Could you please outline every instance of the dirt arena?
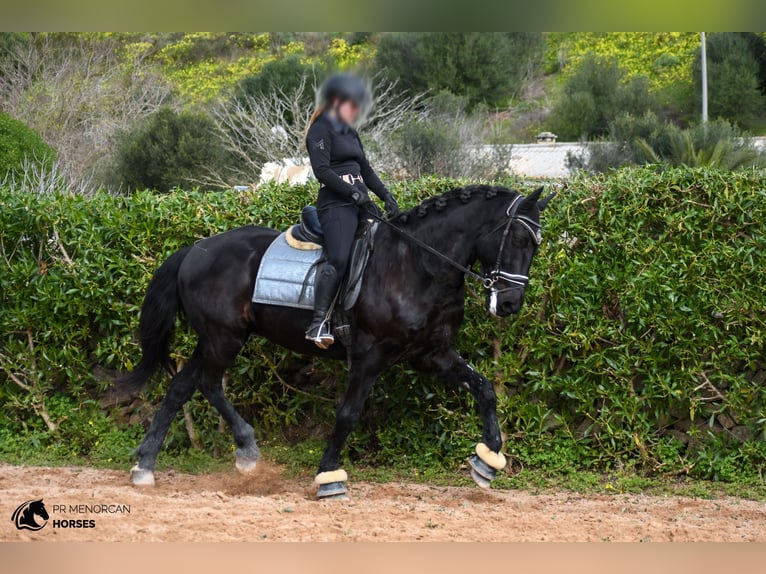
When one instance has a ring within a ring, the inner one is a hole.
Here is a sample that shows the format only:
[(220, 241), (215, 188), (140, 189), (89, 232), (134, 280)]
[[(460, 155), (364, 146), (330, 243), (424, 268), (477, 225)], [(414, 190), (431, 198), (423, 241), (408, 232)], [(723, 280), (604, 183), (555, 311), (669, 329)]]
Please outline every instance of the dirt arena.
[[(0, 463), (1, 512), (5, 526), (0, 529), (1, 540), (200, 541), (624, 541), (766, 541), (766, 503), (726, 497), (710, 500), (683, 497), (622, 494), (600, 495), (559, 492), (536, 494), (523, 491), (486, 491), (469, 487), (437, 487), (419, 484), (351, 482), (348, 500), (317, 502), (311, 484), (283, 479), (278, 469), (263, 464), (253, 477), (242, 477), (234, 472), (199, 475), (159, 472), (155, 489), (139, 489), (129, 486), (127, 472), (81, 468), (16, 467)], [(49, 514), (48, 524), (40, 531), (17, 530), (10, 518), (15, 508), (24, 501), (42, 497)], [(76, 514), (69, 507), (79, 505), (130, 505), (130, 513)], [(53, 519), (95, 519), (95, 528), (53, 528)], [(54, 512), (54, 505), (66, 506), (68, 513)]]

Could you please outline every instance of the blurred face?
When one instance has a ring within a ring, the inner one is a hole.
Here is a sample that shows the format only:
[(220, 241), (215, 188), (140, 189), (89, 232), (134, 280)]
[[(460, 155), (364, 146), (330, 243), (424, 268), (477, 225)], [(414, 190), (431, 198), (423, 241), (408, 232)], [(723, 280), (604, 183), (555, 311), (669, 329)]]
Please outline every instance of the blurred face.
[(353, 125), (358, 117), (360, 109), (359, 104), (350, 100), (346, 100), (337, 106), (337, 113), (340, 120), (349, 125)]

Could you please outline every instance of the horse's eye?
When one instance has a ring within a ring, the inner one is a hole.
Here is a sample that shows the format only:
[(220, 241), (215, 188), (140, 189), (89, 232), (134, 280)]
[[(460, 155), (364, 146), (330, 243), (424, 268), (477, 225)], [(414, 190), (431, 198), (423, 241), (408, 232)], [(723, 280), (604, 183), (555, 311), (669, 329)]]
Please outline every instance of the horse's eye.
[(528, 242), (528, 238), (522, 238), (524, 239), (514, 238), (512, 240), (512, 244), (514, 247), (523, 248), (527, 246)]

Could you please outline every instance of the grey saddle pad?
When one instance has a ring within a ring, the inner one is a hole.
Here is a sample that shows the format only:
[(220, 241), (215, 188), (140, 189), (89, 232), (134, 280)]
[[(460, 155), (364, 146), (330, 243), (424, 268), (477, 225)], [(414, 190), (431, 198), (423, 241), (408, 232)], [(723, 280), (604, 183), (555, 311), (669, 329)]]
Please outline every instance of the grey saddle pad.
[(304, 309), (313, 309), (314, 299), (314, 289), (317, 265), (323, 254), (323, 249), (309, 250), (301, 250), (290, 247), (285, 238), (286, 233), (281, 233), (269, 246), (261, 261), (256, 280), (252, 301), (258, 303), (294, 307)]
[[(309, 250), (295, 249), (288, 244), (285, 238), (285, 233), (281, 233), (271, 244), (262, 258), (256, 278), (252, 301), (256, 303), (291, 307), (303, 309), (314, 309), (314, 289), (317, 266), (323, 254), (323, 249)], [(361, 239), (355, 240), (350, 259), (348, 276), (344, 280), (339, 307), (346, 311), (352, 308), (361, 290), (363, 273), (372, 250), (377, 223), (366, 230)]]

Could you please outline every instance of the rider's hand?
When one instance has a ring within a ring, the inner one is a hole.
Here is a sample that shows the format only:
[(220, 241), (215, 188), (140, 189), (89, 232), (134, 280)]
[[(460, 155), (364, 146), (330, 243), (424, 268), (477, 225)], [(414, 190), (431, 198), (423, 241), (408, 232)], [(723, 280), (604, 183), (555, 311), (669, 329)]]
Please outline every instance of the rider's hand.
[(400, 210), (398, 204), (392, 194), (388, 193), (385, 197), (384, 200), (386, 215), (389, 220), (395, 218), (400, 214)]

